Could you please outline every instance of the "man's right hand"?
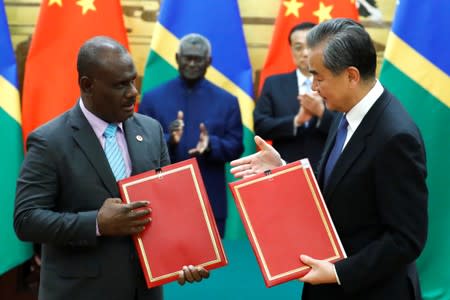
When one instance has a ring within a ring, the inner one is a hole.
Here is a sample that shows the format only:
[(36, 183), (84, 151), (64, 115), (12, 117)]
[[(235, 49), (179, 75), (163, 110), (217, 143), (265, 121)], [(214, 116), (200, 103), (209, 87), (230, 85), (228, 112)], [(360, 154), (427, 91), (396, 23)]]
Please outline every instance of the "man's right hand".
[(170, 137), (169, 142), (171, 144), (178, 144), (180, 141), (183, 134), (184, 127), (184, 123), (183, 119), (184, 115), (182, 111), (178, 111), (177, 118), (177, 119), (171, 122), (169, 126)]
[(122, 203), (121, 199), (117, 198), (109, 198), (105, 200), (97, 215), (98, 228), (101, 235), (108, 236), (128, 235), (135, 234), (142, 232), (151, 221), (150, 215), (152, 210), (148, 207), (149, 203), (148, 201), (140, 201), (127, 204)]
[(251, 176), (265, 171), (279, 166), (283, 165), (283, 161), (280, 156), (280, 155), (272, 146), (267, 143), (259, 136), (255, 136), (254, 140), (260, 151), (256, 153), (234, 160), (230, 162), (231, 167), (230, 172), (237, 178), (243, 178)]
[(323, 116), (325, 109), (325, 105), (322, 97), (316, 92), (312, 92), (302, 95), (298, 95), (298, 99), (300, 102), (301, 107), (305, 109), (311, 116), (315, 116), (319, 118), (319, 120)]
[[(300, 107), (299, 110), (294, 119), (295, 124), (297, 127), (301, 126), (305, 123), (309, 121), (312, 117), (311, 113), (308, 112), (300, 102)], [(300, 99), (298, 100), (300, 101)]]

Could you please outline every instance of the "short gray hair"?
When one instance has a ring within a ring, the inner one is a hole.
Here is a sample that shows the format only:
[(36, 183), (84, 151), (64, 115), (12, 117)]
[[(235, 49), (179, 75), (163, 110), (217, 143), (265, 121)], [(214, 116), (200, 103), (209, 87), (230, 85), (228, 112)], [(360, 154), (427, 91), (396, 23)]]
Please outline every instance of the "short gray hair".
[(190, 33), (181, 38), (179, 48), (177, 53), (180, 54), (182, 47), (186, 46), (187, 45), (197, 46), (199, 45), (205, 48), (207, 56), (209, 57), (211, 56), (212, 48), (210, 43), (208, 39), (202, 35), (195, 33)]
[(338, 18), (326, 21), (316, 26), (310, 30), (307, 36), (307, 47), (312, 48), (324, 45), (323, 50), (323, 62), (325, 67), (330, 70), (333, 74), (338, 75), (348, 67), (352, 66), (358, 69), (363, 79), (369, 79), (375, 77), (377, 61), (376, 52), (374, 45), (369, 35), (362, 25), (350, 19)]

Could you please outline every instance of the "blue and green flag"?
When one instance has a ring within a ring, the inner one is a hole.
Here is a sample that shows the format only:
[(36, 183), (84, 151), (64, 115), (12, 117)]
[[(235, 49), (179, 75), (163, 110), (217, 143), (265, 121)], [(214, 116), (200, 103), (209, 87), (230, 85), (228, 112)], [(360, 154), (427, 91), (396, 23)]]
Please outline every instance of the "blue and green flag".
[(450, 47), (450, 1), (446, 0), (425, 1), (421, 0), (400, 0), (396, 10), (393, 27), (389, 36), (385, 53), (385, 58), (381, 71), (380, 80), (402, 102), (418, 125), (424, 137), (427, 155), (429, 199), (429, 231), (428, 240), (424, 251), (418, 261), (418, 265), (422, 291), (424, 299), (450, 299), (450, 241), (449, 237), (450, 225), (450, 192), (448, 174), (450, 167), (450, 59), (449, 51)]
[[(180, 39), (185, 35), (191, 33), (198, 33), (208, 38), (212, 46), (212, 63), (206, 74), (206, 78), (214, 84), (226, 90), (238, 98), (244, 127), (244, 141), (245, 150), (243, 156), (253, 153), (255, 149), (253, 138), (253, 115), (254, 103), (253, 99), (252, 72), (250, 64), (237, 0), (218, 0), (210, 1), (188, 0), (179, 1), (173, 0), (163, 0), (158, 20), (154, 29), (149, 57), (146, 65), (142, 87), (143, 93), (178, 75), (177, 66), (175, 59), (175, 55), (178, 49)], [(228, 188), (229, 210), (226, 233), (226, 238), (237, 238), (245, 235), (235, 206), (232, 202)], [(233, 180), (232, 176), (227, 172), (227, 180)]]
[(30, 257), (32, 253), (31, 245), (19, 241), (13, 229), (13, 213), (16, 181), (21, 163), (23, 159), (23, 150), (21, 124), (20, 101), (17, 80), (17, 69), (6, 16), (4, 2), (0, 0), (0, 128), (0, 141), (3, 145), (0, 148), (0, 275), (21, 263)]

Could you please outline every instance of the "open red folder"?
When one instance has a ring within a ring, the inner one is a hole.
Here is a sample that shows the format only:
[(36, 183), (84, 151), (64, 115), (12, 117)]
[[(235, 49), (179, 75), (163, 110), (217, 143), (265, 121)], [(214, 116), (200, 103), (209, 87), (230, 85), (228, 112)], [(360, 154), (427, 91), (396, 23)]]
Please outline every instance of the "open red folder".
[(303, 159), (248, 178), (233, 182), (229, 184), (236, 204), (261, 270), (267, 287), (269, 287), (304, 276), (311, 268), (302, 263), (299, 258), (302, 253), (317, 259), (327, 260), (333, 262), (347, 257), (333, 224), (318, 186), (308, 159)]
[(148, 287), (153, 287), (173, 281), (178, 278), (178, 273), (184, 265), (202, 266), (209, 270), (227, 265), (227, 261), (213, 215), (196, 159), (192, 158), (160, 169), (146, 172), (119, 181), (119, 187), (123, 201), (127, 203), (135, 201), (149, 200), (152, 211), (152, 222), (143, 232), (133, 237)]

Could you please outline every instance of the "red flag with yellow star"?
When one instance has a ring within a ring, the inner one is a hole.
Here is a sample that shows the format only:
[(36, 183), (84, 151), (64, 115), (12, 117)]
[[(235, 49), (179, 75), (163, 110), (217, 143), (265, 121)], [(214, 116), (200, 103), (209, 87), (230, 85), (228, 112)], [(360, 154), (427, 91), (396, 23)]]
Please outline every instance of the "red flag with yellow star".
[(97, 35), (102, 35), (114, 38), (128, 48), (127, 36), (122, 13), (122, 8), (119, 0), (42, 0), (40, 9), (40, 13), (31, 44), (26, 63), (22, 103), (22, 119), (23, 133), (25, 139), (32, 130), (72, 107), (76, 102), (79, 96), (76, 65), (77, 55), (80, 46), (88, 39)]
[(266, 78), (270, 75), (289, 72), (295, 69), (288, 41), (288, 36), (291, 28), (299, 23), (307, 21), (312, 22), (317, 24), (324, 21), (332, 18), (343, 17), (351, 18), (357, 20), (358, 18), (358, 12), (355, 4), (356, 0), (282, 0), (280, 6), (279, 12), (275, 24), (274, 31), (266, 60), (260, 76), (259, 89), (261, 89)]

